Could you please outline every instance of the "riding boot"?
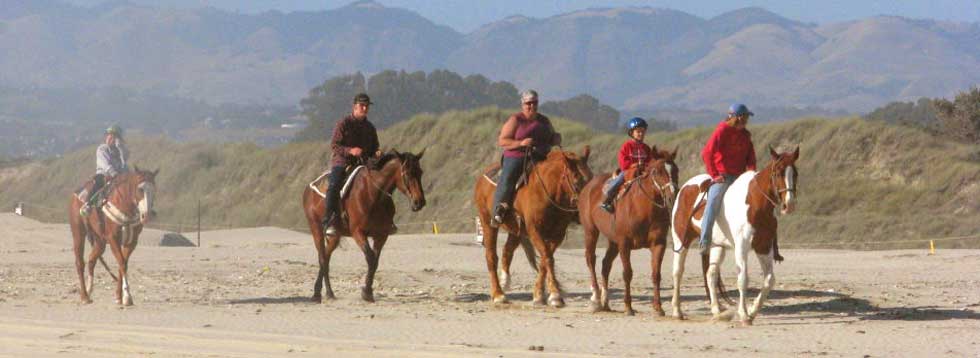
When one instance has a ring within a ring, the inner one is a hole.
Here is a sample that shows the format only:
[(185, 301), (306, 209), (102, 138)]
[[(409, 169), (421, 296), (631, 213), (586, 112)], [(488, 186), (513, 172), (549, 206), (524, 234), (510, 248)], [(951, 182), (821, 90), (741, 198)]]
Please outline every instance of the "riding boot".
[(600, 205), (600, 207), (604, 210), (609, 213), (614, 213), (615, 209), (614, 208), (613, 203), (615, 200), (616, 196), (613, 194), (606, 194), (604, 200)]
[(507, 208), (506, 208), (505, 204), (501, 203), (501, 204), (494, 208), (493, 215), (490, 222), (490, 227), (497, 228), (503, 222), (503, 218), (505, 214)]
[(322, 223), (322, 227), (324, 227), (324, 233), (327, 235), (336, 235), (335, 223), (336, 224), (336, 214), (326, 215)]

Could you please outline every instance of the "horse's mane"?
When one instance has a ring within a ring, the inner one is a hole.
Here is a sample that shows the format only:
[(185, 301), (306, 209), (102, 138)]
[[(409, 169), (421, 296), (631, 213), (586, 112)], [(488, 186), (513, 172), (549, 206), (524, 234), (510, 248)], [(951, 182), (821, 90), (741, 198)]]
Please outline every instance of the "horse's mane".
[(380, 170), (390, 161), (395, 158), (399, 158), (399, 154), (394, 151), (390, 151), (385, 153), (380, 157), (375, 160), (369, 167), (373, 170)]

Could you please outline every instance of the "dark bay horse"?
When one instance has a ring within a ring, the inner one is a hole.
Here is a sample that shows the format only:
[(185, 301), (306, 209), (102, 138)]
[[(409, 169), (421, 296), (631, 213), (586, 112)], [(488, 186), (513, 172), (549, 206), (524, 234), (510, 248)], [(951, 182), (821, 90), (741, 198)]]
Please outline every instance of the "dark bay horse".
[(586, 146), (580, 156), (572, 152), (559, 150), (550, 152), (546, 159), (535, 164), (528, 175), (527, 184), (516, 193), (510, 214), (506, 215), (500, 228), (490, 227), (493, 197), (496, 186), (481, 173), (477, 179), (474, 191), (474, 204), (477, 208), (484, 235), (483, 245), (490, 278), (491, 303), (500, 304), (508, 302), (498, 276), (497, 234), (501, 229), (509, 234), (505, 248), (505, 257), (509, 258), (523, 237), (527, 237), (540, 257), (535, 288), (533, 294), (535, 305), (546, 305), (543, 292), (545, 280), (550, 294), (546, 304), (561, 308), (564, 304), (554, 270), (554, 252), (563, 241), (569, 224), (577, 219), (577, 200), (579, 191), (593, 175), (587, 163), (591, 150)]
[[(798, 173), (795, 164), (799, 156), (799, 147), (793, 153), (777, 153), (769, 147), (772, 161), (759, 172), (749, 171), (740, 175), (725, 193), (713, 230), (707, 278), (713, 319), (720, 319), (731, 315), (730, 311), (722, 313), (718, 298), (720, 291), (717, 285), (720, 265), (727, 249), (734, 248), (738, 270), (738, 282), (739, 298), (735, 312), (743, 325), (750, 325), (761, 308), (775, 282), (773, 271), (773, 263), (777, 257), (777, 220), (774, 213), (777, 209), (784, 215), (794, 212), (797, 177)], [(675, 283), (672, 302), (674, 307), (673, 316), (683, 318), (679, 298), (680, 283), (688, 247), (700, 233), (706, 187), (711, 178), (706, 173), (689, 179), (680, 190), (673, 214), (673, 236), (675, 255), (673, 273)], [(747, 270), (748, 253), (754, 251), (760, 263), (764, 279), (762, 289), (751, 308), (746, 307), (746, 298), (748, 281)]]
[[(116, 282), (115, 299), (117, 303), (128, 306), (133, 304), (127, 276), (128, 262), (138, 242), (138, 238), (144, 225), (156, 215), (153, 209), (155, 190), (155, 178), (159, 171), (144, 171), (135, 166), (133, 171), (123, 173), (115, 177), (106, 187), (106, 205), (102, 207), (94, 206), (85, 218), (80, 215), (79, 209), (84, 205), (73, 192), (69, 204), (69, 221), (72, 233), (76, 267), (79, 280), (81, 301), (87, 304), (92, 302), (90, 295), (93, 288), (95, 260), (100, 260), (107, 243), (118, 263), (118, 278), (113, 276)], [(84, 253), (86, 236), (92, 243), (92, 251), (89, 256), (87, 270), (89, 279), (86, 283)], [(93, 185), (91, 181), (86, 185)]]
[[(658, 152), (654, 148), (654, 159), (648, 163), (642, 172), (638, 172), (630, 187), (617, 202), (615, 213), (610, 213), (598, 208), (604, 197), (603, 186), (611, 174), (602, 175), (593, 179), (584, 187), (578, 204), (580, 220), (584, 231), (586, 263), (590, 272), (592, 294), (591, 305), (593, 312), (609, 310), (609, 276), (613, 262), (617, 255), (621, 258), (623, 269), (625, 314), (633, 315), (631, 291), (632, 268), (630, 258), (631, 249), (650, 248), (653, 286), (653, 307), (655, 314), (664, 315), (660, 300), (661, 265), (666, 246), (666, 239), (670, 225), (670, 211), (676, 191), (677, 166), (673, 163), (677, 152)], [(609, 242), (602, 264), (602, 287), (598, 285), (595, 268), (596, 258), (595, 254), (599, 233), (603, 234)]]
[[(352, 181), (349, 193), (345, 198), (341, 198), (341, 205), (347, 219), (339, 221), (336, 228), (337, 235), (325, 236), (321, 218), (325, 215), (324, 197), (308, 185), (303, 191), (303, 207), (319, 258), (319, 268), (315, 282), (312, 301), (321, 302), (321, 288), (325, 285), (326, 299), (335, 299), (330, 281), (329, 272), (330, 259), (342, 236), (351, 236), (363, 253), (367, 262), (368, 270), (365, 276), (361, 294), (362, 299), (369, 302), (374, 302), (373, 281), (382, 249), (394, 227), (395, 208), (392, 193), (396, 188), (412, 200), (411, 211), (420, 211), (425, 205), (425, 197), (421, 181), (423, 173), (420, 163), (424, 150), (418, 154), (402, 153), (392, 150), (382, 156), (366, 170), (362, 170)], [(368, 237), (373, 238), (373, 247), (369, 242)], [(320, 192), (324, 192), (325, 186), (320, 186)]]

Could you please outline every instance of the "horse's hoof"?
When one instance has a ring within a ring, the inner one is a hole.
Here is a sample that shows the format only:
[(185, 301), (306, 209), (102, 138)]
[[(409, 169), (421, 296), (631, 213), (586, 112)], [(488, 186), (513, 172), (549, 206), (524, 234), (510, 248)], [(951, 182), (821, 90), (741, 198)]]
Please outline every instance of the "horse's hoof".
[(322, 301), (322, 299), (320, 295), (313, 295), (310, 300), (311, 302), (316, 303), (321, 303)]
[(324, 297), (325, 300), (329, 301), (336, 300), (336, 297), (333, 292), (328, 292)]
[(373, 297), (373, 292), (370, 290), (362, 290), (361, 297), (363, 301), (371, 303), (375, 302), (374, 295)]
[(555, 308), (561, 308), (565, 306), (565, 303), (563, 299), (559, 298), (551, 298), (553, 299), (549, 299), (549, 305)]
[(500, 305), (509, 304), (509, 301), (505, 295), (501, 295), (501, 296), (494, 297), (492, 300), (492, 304), (496, 305)]
[(132, 299), (126, 299), (128, 300), (124, 300), (123, 306), (133, 306), (134, 304)]
[(546, 301), (542, 298), (543, 299), (536, 299), (532, 302), (533, 306), (539, 306), (537, 307), (547, 306), (547, 305)]
[(92, 304), (93, 302), (94, 301), (89, 298), (85, 298), (81, 300), (82, 305), (83, 304)]
[(686, 316), (680, 313), (675, 313), (673, 316), (674, 319), (680, 321), (682, 321), (687, 320)]
[(749, 327), (753, 325), (753, 320), (751, 319), (747, 319), (740, 321), (739, 324), (742, 327)]
[(653, 314), (654, 316), (659, 317), (665, 317), (666, 315), (664, 310), (662, 309), (656, 308), (658, 309), (654, 309)]
[(626, 316), (635, 316), (635, 311), (633, 309), (629, 308), (627, 308), (624, 312)]
[(596, 302), (592, 301), (594, 302), (590, 302), (589, 308), (592, 313), (596, 313), (601, 312), (603, 311), (603, 307), (600, 303)]

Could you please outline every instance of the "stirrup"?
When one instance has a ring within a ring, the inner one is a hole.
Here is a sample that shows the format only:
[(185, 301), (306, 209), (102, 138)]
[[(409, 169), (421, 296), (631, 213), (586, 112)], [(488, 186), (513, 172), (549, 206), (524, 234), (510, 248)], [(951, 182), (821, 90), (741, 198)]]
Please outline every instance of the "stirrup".
[(613, 204), (608, 202), (604, 202), (599, 205), (600, 208), (609, 213), (614, 213), (615, 210)]
[(79, 208), (79, 213), (81, 217), (85, 217), (88, 216), (89, 206), (90, 205), (86, 204)]
[(333, 236), (337, 234), (336, 230), (333, 225), (330, 225), (325, 228), (324, 233), (326, 235)]

